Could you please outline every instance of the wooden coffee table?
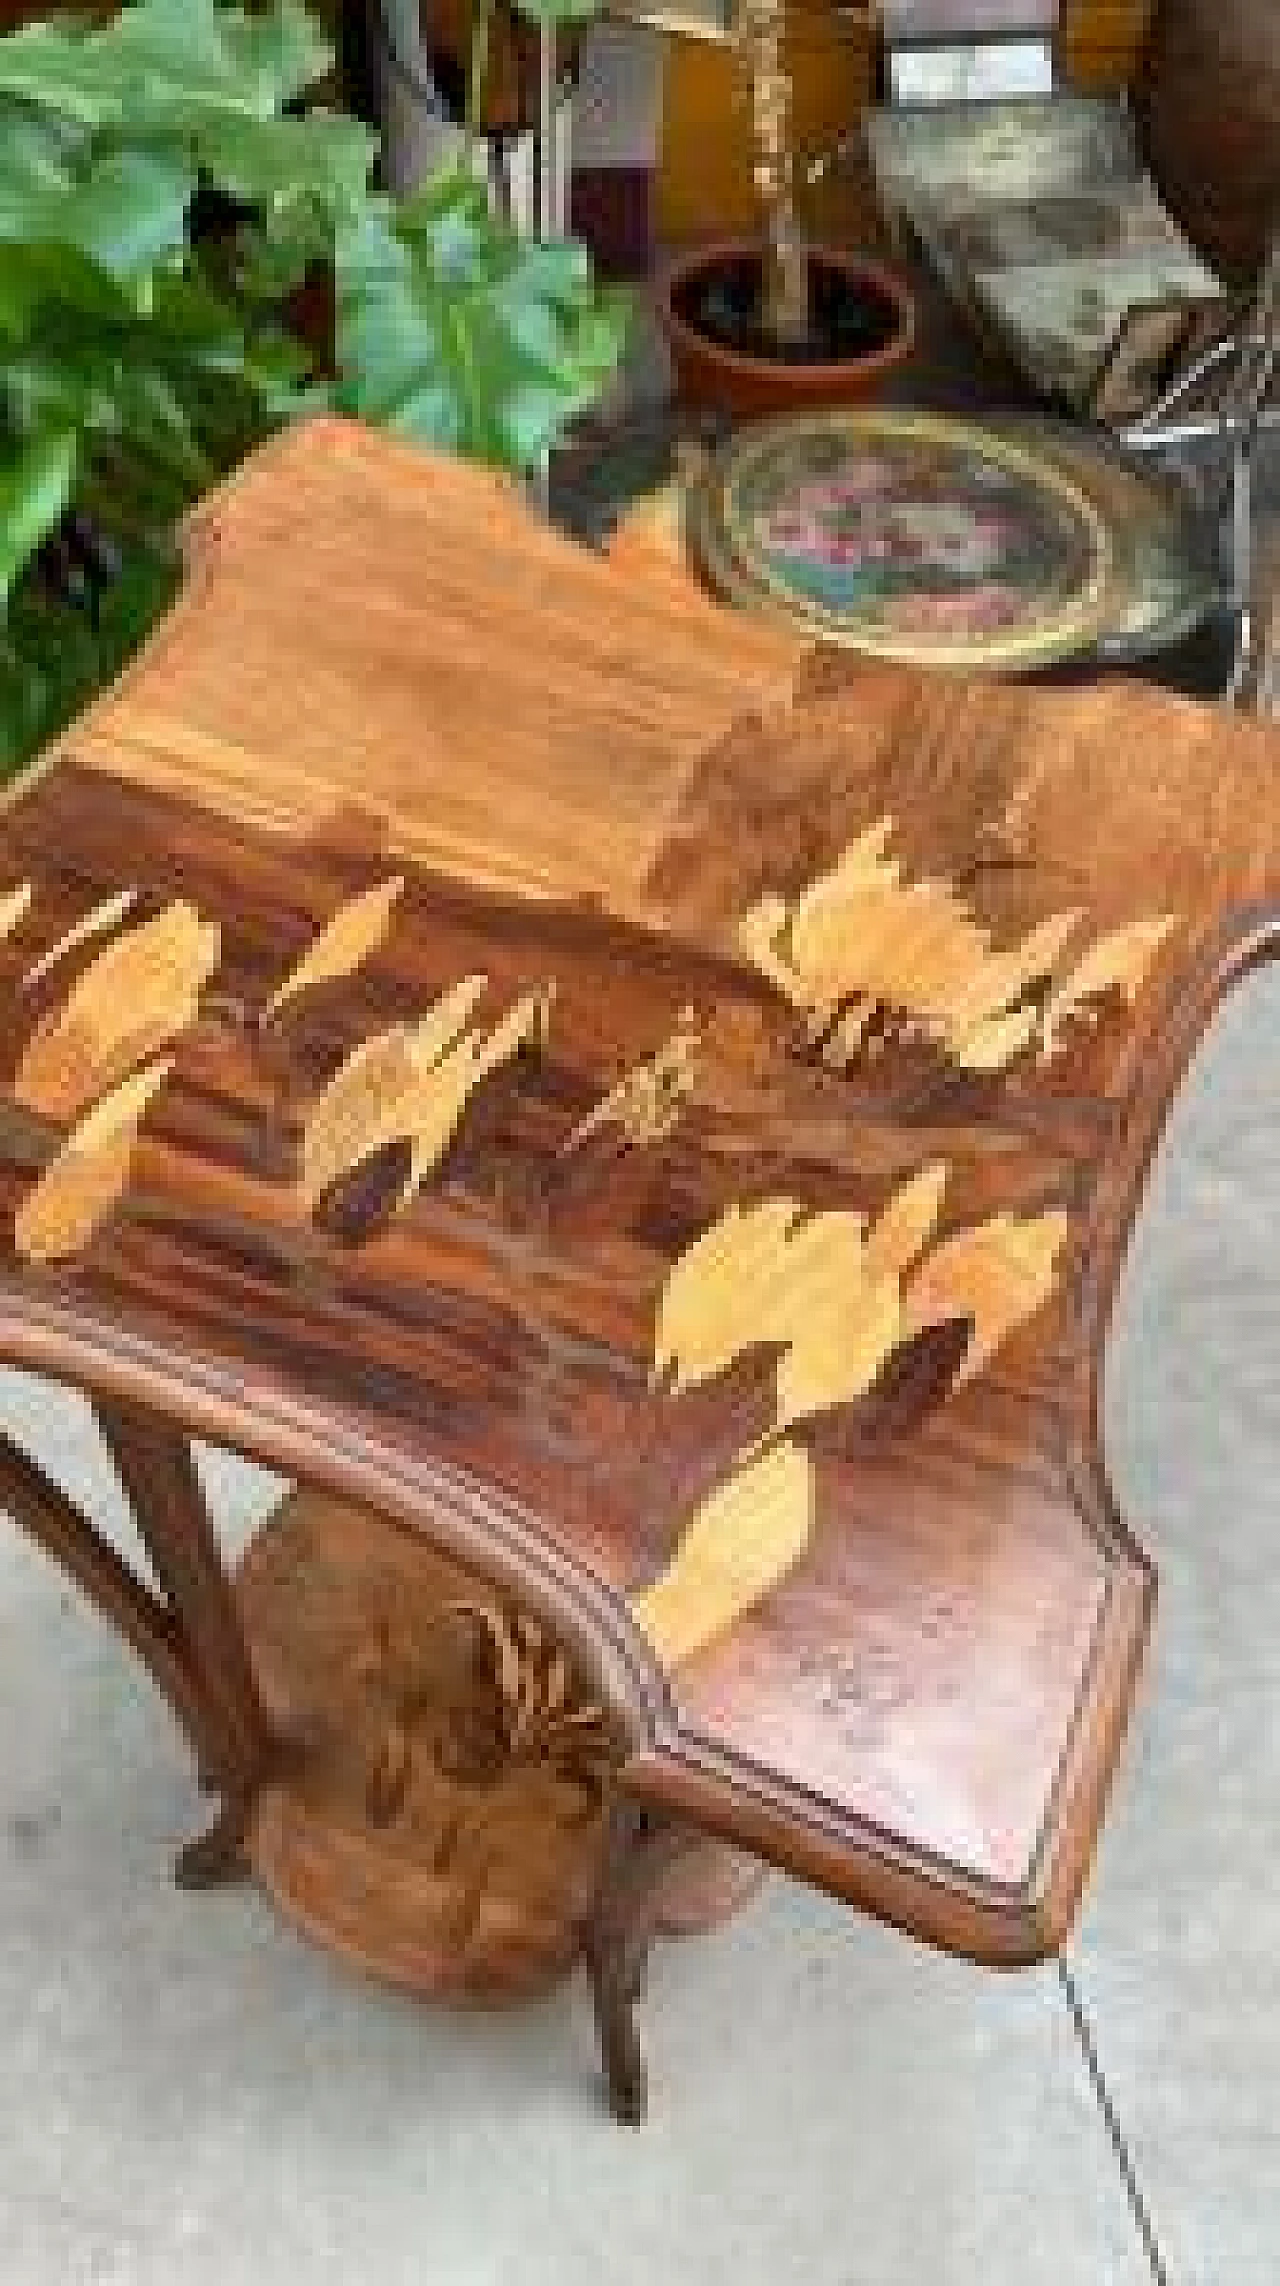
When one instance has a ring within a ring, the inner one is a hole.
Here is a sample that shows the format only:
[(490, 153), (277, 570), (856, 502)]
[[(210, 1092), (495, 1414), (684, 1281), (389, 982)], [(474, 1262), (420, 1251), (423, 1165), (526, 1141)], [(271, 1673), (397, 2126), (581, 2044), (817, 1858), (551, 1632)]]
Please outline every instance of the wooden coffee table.
[[(1063, 695), (865, 667), (715, 609), (657, 551), (609, 564), (550, 532), (493, 478), (324, 421), (273, 444), (196, 518), (184, 598), (136, 664), (15, 791), (0, 818), (0, 998), (10, 1048), (0, 1104), (0, 1355), (90, 1392), (155, 1575), (135, 1576), (29, 1457), (3, 1449), (0, 1498), (118, 1628), (169, 1700), (218, 1809), (178, 1862), (190, 1884), (256, 1873), (293, 1921), (364, 1967), (424, 1993), (500, 1998), (589, 1965), (614, 2111), (639, 2118), (646, 2093), (635, 2006), (651, 1938), (731, 1910), (765, 1860), (975, 1962), (1029, 1964), (1062, 1945), (1082, 1891), (1153, 1608), (1154, 1570), (1115, 1512), (1099, 1444), (1100, 1385), (1110, 1303), (1165, 1110), (1224, 991), (1280, 942), (1280, 743), (1274, 733), (1119, 684)], [(297, 1483), (228, 1579), (189, 1455), (193, 1434), (251, 1454)]]

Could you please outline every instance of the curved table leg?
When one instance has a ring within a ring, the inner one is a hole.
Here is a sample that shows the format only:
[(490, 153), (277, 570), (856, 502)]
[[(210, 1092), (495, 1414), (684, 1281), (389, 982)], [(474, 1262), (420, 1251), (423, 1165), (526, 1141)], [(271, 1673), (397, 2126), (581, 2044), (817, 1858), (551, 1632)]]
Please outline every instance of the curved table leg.
[(676, 1822), (626, 1804), (615, 1804), (610, 1814), (599, 1891), (584, 1942), (610, 2111), (621, 2124), (642, 2125), (649, 2109), (647, 2069), (637, 2011), (646, 1983), (648, 1962), (654, 1939), (664, 1931), (664, 1901), (672, 1876), (691, 1846), (688, 1832)]
[(61, 1568), (84, 1597), (110, 1622), (139, 1660), (170, 1707), (199, 1761), (205, 1761), (207, 1728), (201, 1684), (174, 1612), (145, 1586), (70, 1499), (29, 1456), (5, 1438), (0, 1438), (0, 1502), (30, 1539)]
[(221, 1797), (221, 1807), (209, 1830), (181, 1851), (174, 1871), (180, 1886), (202, 1889), (249, 1877), (245, 1840), (255, 1797), (263, 1781), (281, 1765), (281, 1749), (262, 1708), (242, 1624), (186, 1435), (163, 1420), (122, 1404), (99, 1399), (94, 1410), (133, 1512), (135, 1524), (184, 1644), (200, 1702), (200, 1734), (197, 1750), (203, 1784)]
[[(0, 1436), (0, 1503), (120, 1634), (152, 1677), (191, 1745), (203, 1787), (220, 1798), (211, 1826), (179, 1852), (174, 1873), (181, 1886), (198, 1890), (256, 1874), (296, 1921), (339, 1950), (417, 1990), (514, 1998), (586, 1957), (611, 2108), (617, 2120), (638, 2125), (647, 2113), (647, 2071), (636, 2013), (653, 1939), (715, 1925), (744, 1902), (764, 1870), (662, 1816), (610, 1800), (607, 1766), (622, 1759), (607, 1718), (566, 1671), (552, 1695), (570, 1764), (556, 1792), (556, 1714), (542, 1739), (529, 1666), (559, 1665), (555, 1644), (518, 1612), (507, 1627), (507, 1654), (520, 1647), (517, 1702), (509, 1703), (477, 1651), (497, 1649), (488, 1594), (455, 1564), (374, 1516), (329, 1497), (296, 1493), (259, 1538), (234, 1584), (227, 1575), (186, 1436), (160, 1418), (105, 1400), (96, 1410), (160, 1592), (145, 1584), (36, 1462)], [(487, 1888), (486, 1804), (507, 1799), (502, 1918), (460, 1942), (454, 1894)], [(526, 1928), (508, 1881), (526, 1863), (536, 1873), (552, 1853), (554, 1813), (559, 1813), (564, 1897), (535, 1888)], [(374, 1588), (407, 1623), (414, 1657), (404, 1678)], [(567, 1915), (578, 1864), (591, 1859), (586, 1888)], [(450, 1612), (487, 1623), (441, 1630)], [(289, 1804), (304, 1821), (290, 1831)]]
[(159, 1688), (191, 1746), (203, 1785), (222, 1799), (210, 1830), (180, 1853), (174, 1873), (182, 1886), (202, 1887), (243, 1877), (249, 1870), (243, 1846), (247, 1823), (258, 1786), (284, 1759), (282, 1746), (262, 1714), (241, 1626), (186, 1438), (164, 1423), (124, 1407), (101, 1405), (98, 1416), (155, 1573), (159, 1595), (141, 1580), (38, 1464), (6, 1439), (0, 1439), (0, 1498), (17, 1523), (117, 1630)]

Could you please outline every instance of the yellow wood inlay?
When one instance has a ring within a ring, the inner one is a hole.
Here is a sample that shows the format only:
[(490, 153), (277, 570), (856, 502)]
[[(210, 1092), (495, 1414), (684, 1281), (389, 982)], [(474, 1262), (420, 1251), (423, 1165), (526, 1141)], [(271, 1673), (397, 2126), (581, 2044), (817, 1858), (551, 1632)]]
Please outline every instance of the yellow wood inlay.
[(0, 897), (0, 942), (19, 926), (29, 910), (33, 899), (33, 884), (27, 881)]
[(674, 1129), (695, 1088), (700, 1029), (692, 1011), (682, 1011), (676, 1030), (655, 1055), (626, 1074), (575, 1128), (562, 1150), (569, 1153), (607, 1126), (617, 1126), (630, 1144), (638, 1146), (660, 1142)]
[(779, 1585), (806, 1551), (810, 1541), (814, 1511), (814, 1470), (805, 1447), (784, 1438), (740, 1464), (731, 1476), (709, 1494), (683, 1528), (673, 1559), (657, 1580), (631, 1598), (631, 1610), (656, 1653), (673, 1666), (696, 1655), (725, 1634)]
[(15, 1250), (34, 1265), (62, 1261), (82, 1251), (126, 1192), (138, 1130), (146, 1110), (170, 1074), (172, 1059), (160, 1059), (124, 1082), (85, 1117), (21, 1202), (15, 1217)]
[(29, 970), (23, 980), (25, 989), (31, 990), (60, 963), (85, 944), (110, 933), (126, 919), (137, 901), (137, 889), (127, 888), (103, 900), (64, 933), (55, 943)]
[(404, 875), (397, 875), (347, 901), (316, 938), (312, 945), (271, 997), (268, 1008), (272, 1014), (313, 986), (339, 980), (353, 973), (384, 942), (395, 906), (404, 888)]
[(77, 981), (61, 1010), (51, 1014), (34, 1032), (24, 1052), (15, 1085), (16, 1098), (27, 1108), (59, 1120), (74, 1120), (86, 1105), (118, 1084), (134, 1068), (169, 1044), (195, 1021), (201, 990), (217, 967), (222, 949), (219, 927), (205, 923), (192, 905), (179, 899), (151, 920), (127, 932), (104, 950)]
[(1051, 914), (1014, 944), (1000, 947), (947, 882), (902, 880), (900, 860), (887, 855), (893, 820), (884, 817), (857, 839), (829, 870), (792, 902), (771, 892), (757, 901), (738, 925), (740, 947), (789, 1001), (804, 1013), (826, 1064), (843, 1069), (861, 1053), (876, 1054), (876, 1036), (867, 1037), (877, 1007), (894, 1012), (967, 1070), (998, 1073), (1039, 1043), (1042, 1058), (1055, 1054), (1062, 1021), (1092, 999), (1116, 987), (1134, 1000), (1157, 948), (1177, 924), (1175, 917), (1147, 918), (1098, 941), (1049, 1000), (1047, 1012), (1027, 996), (1050, 988), (1055, 969), (1082, 927), (1079, 910)]

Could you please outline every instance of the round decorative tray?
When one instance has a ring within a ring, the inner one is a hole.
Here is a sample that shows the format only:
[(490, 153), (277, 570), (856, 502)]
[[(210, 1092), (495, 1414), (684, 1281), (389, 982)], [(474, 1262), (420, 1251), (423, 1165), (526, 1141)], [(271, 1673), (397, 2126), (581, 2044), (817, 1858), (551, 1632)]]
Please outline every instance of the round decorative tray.
[(1106, 435), (1083, 433), (1062, 422), (1030, 416), (1008, 424), (1006, 433), (1045, 452), (1083, 489), (1105, 521), (1111, 539), (1112, 559), (1107, 620), (1097, 640), (1097, 653), (1106, 664), (1129, 665), (1188, 640), (1224, 598), (1213, 532), (1183, 481), (1166, 470), (1137, 465)]
[(873, 656), (926, 666), (1033, 668), (1090, 651), (1104, 634), (1113, 606), (1113, 548), (1106, 517), (1071, 471), (1035, 440), (935, 414), (879, 408), (773, 421), (744, 430), (710, 457), (687, 497), (687, 540), (700, 573), (729, 601), (783, 613), (799, 626)]

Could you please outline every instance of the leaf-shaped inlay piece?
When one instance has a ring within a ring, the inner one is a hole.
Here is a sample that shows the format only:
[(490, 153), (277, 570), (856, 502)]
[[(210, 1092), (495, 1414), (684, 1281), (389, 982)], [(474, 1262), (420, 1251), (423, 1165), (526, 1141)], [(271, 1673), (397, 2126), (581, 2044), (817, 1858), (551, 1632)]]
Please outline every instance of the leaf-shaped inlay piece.
[[(988, 935), (947, 884), (902, 881), (900, 862), (885, 855), (893, 821), (886, 818), (871, 827), (791, 905), (773, 894), (762, 898), (741, 923), (738, 937), (745, 951), (795, 1003), (813, 1010), (837, 1010), (852, 1000), (865, 1009), (881, 1004), (942, 1022), (954, 1003), (962, 1008), (970, 1026), (991, 1006), (1004, 1005)], [(997, 956), (1015, 994), (1019, 986), (1017, 960), (1009, 954)]]
[(124, 922), (137, 902), (137, 889), (128, 888), (102, 901), (65, 932), (45, 954), (33, 965), (24, 978), (24, 989), (31, 990), (60, 963), (85, 944), (110, 933)]
[[(739, 945), (781, 993), (808, 1016), (810, 1034), (828, 1067), (842, 1070), (864, 1051), (871, 1058), (883, 1053), (880, 1037), (868, 1031), (877, 1007), (909, 1020), (911, 1031), (933, 1042), (963, 1068), (978, 1073), (1001, 1072), (1035, 1045), (1043, 1020), (1038, 1008), (1022, 1005), (1034, 988), (1045, 989), (1082, 919), (1077, 909), (1047, 916), (1014, 944), (996, 948), (988, 931), (947, 882), (902, 880), (900, 862), (886, 855), (892, 822), (884, 818), (864, 833), (829, 869), (793, 902), (772, 893), (763, 896), (738, 924)], [(1133, 998), (1156, 946), (1172, 923), (1140, 923), (1105, 938), (1081, 959), (1054, 999), (1048, 1021), (1046, 1053), (1052, 1053), (1055, 1025), (1087, 999), (1118, 985)]]
[(408, 1205), (450, 1147), (471, 1095), (491, 1075), (527, 1045), (541, 1045), (545, 1040), (552, 996), (552, 988), (523, 995), (488, 1035), (469, 1033), (443, 1057), (431, 1076), (429, 1097), (420, 1106), (412, 1132), (413, 1154), (409, 1179), (401, 1205)]
[(27, 1108), (58, 1120), (75, 1119), (88, 1103), (116, 1086), (132, 1069), (176, 1038), (196, 1018), (200, 992), (220, 959), (220, 931), (216, 924), (205, 924), (190, 903), (174, 901), (157, 916), (122, 935), (98, 956), (75, 984), (63, 1008), (41, 1023), (27, 1044), (15, 1085), (16, 1098)]
[(1110, 991), (1120, 991), (1131, 1007), (1136, 1000), (1156, 953), (1179, 923), (1176, 915), (1142, 919), (1102, 936), (1090, 949), (1051, 998), (1044, 1020), (1043, 1055), (1047, 1061), (1056, 1052), (1060, 1028), (1070, 1017), (1080, 1013), (1087, 1003)]
[(360, 1164), (393, 1142), (411, 1145), (409, 1168), (395, 1208), (406, 1207), (443, 1157), (455, 1135), (469, 1099), (479, 1085), (525, 1045), (544, 1038), (552, 988), (523, 995), (490, 1032), (469, 1024), (487, 985), (484, 977), (471, 977), (448, 991), (417, 1027), (394, 1027), (356, 1049), (324, 1091), (307, 1123), (302, 1146), (301, 1194), (306, 1211), (312, 1213), (325, 1191)]
[(864, 1218), (852, 1210), (812, 1213), (787, 1200), (774, 1200), (750, 1209), (733, 1208), (674, 1264), (660, 1303), (655, 1344), (655, 1377), (670, 1376), (673, 1395), (718, 1375), (752, 1348), (777, 1347), (775, 1426), (786, 1427), (864, 1395), (873, 1384), (901, 1329), (901, 1306), (897, 1274), (879, 1274), (868, 1260)]
[(700, 1031), (692, 1011), (682, 1011), (675, 1031), (654, 1056), (632, 1069), (593, 1109), (572, 1132), (562, 1150), (569, 1153), (607, 1126), (616, 1125), (630, 1144), (640, 1146), (658, 1143), (674, 1130), (695, 1088)]
[(436, 1066), (465, 1032), (487, 989), (487, 978), (481, 975), (466, 978), (443, 994), (416, 1026), (398, 1024), (358, 1044), (329, 1082), (310, 1114), (302, 1141), (301, 1188), (306, 1211), (312, 1212), (322, 1195), (352, 1169), (391, 1143), (411, 1137), (416, 1129), (422, 1104), (430, 1101)]
[(785, 1343), (788, 1322), (783, 1299), (784, 1261), (790, 1232), (804, 1219), (806, 1210), (796, 1201), (775, 1199), (747, 1209), (733, 1206), (678, 1258), (669, 1273), (658, 1308), (654, 1361), (655, 1380), (670, 1376), (671, 1395), (678, 1394), (720, 1374), (750, 1348)]
[(905, 1293), (905, 1321), (910, 1336), (950, 1319), (970, 1318), (973, 1332), (956, 1384), (970, 1380), (980, 1373), (1010, 1333), (1041, 1306), (1052, 1291), (1058, 1260), (1070, 1232), (1069, 1217), (1062, 1211), (1050, 1211), (1030, 1218), (999, 1214), (980, 1225), (956, 1233), (930, 1253), (910, 1280)]
[(810, 1030), (810, 1036), (821, 1040), (821, 1058), (827, 1068), (843, 1071), (858, 1056), (865, 1044), (868, 1031), (876, 1012), (875, 1003), (868, 1001), (857, 1001), (844, 1009), (832, 1025), (828, 1012), (819, 1012)]
[(674, 1665), (691, 1658), (719, 1639), (780, 1584), (808, 1549), (812, 1533), (815, 1502), (814, 1464), (803, 1446), (783, 1438), (739, 1464), (727, 1481), (712, 1491), (686, 1523), (671, 1561), (657, 1580), (630, 1599), (632, 1612), (652, 1647), (664, 1661)]
[(961, 982), (946, 1004), (946, 1025), (956, 1053), (968, 1062), (968, 1030), (980, 1031), (1021, 998), (1029, 987), (1049, 977), (1071, 937), (1079, 931), (1082, 916), (1077, 909), (1049, 916), (1016, 945), (1000, 950), (990, 950), (969, 980)]
[(60, 1261), (81, 1251), (126, 1191), (137, 1134), (147, 1108), (168, 1077), (173, 1059), (163, 1058), (147, 1066), (98, 1103), (74, 1131), (19, 1206), (15, 1219), (16, 1252), (35, 1265)]
[(866, 1242), (867, 1264), (874, 1275), (902, 1278), (920, 1255), (935, 1229), (950, 1170), (944, 1161), (928, 1163), (887, 1201)]
[(354, 973), (385, 939), (395, 905), (404, 891), (404, 876), (397, 875), (345, 902), (270, 998), (267, 1011), (272, 1014), (315, 985), (340, 980)]
[(1040, 1032), (1040, 1011), (1033, 1007), (1017, 1010), (1010, 1014), (986, 1019), (967, 1033), (951, 1048), (956, 1061), (969, 1071), (979, 1073), (1003, 1071), (1032, 1045)]
[(21, 924), (32, 904), (34, 893), (33, 884), (28, 880), (0, 897), (0, 941), (7, 937)]
[[(817, 1228), (812, 1273), (788, 1295), (796, 1312), (791, 1341), (777, 1367), (776, 1425), (782, 1429), (858, 1400), (871, 1390), (901, 1336), (904, 1322), (899, 1284), (895, 1277), (876, 1277), (869, 1270), (862, 1241), (843, 1243), (828, 1227)], [(821, 1217), (818, 1222), (825, 1227), (841, 1218)]]

